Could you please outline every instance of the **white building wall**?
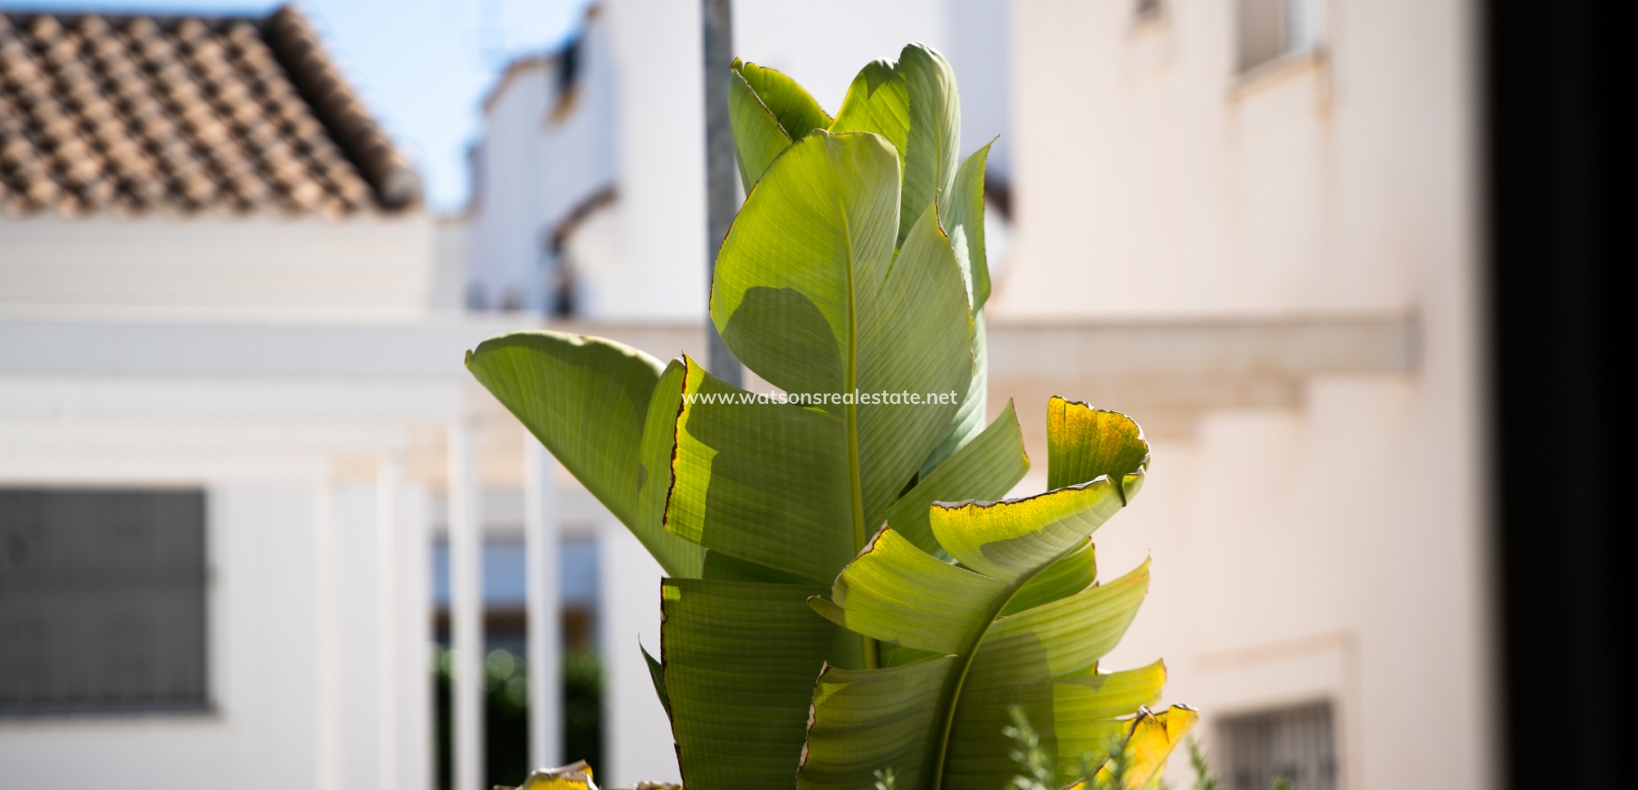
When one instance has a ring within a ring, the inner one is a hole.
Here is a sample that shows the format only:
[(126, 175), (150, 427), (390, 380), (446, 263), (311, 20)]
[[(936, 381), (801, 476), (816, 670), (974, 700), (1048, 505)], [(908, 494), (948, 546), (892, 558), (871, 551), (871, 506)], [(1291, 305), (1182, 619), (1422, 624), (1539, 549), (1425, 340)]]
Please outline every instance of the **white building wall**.
[(612, 136), (617, 142), (621, 262), (596, 298), (595, 319), (653, 321), (706, 318), (703, 92), (701, 70), (702, 48), (699, 5), (655, 0), (610, 0), (605, 7), (609, 27), (610, 49), (617, 76), (617, 125)]
[(617, 138), (613, 133), (617, 120), (618, 72), (612, 59), (610, 33), (600, 14), (592, 14), (579, 38), (577, 71), (571, 91), (574, 98), (567, 98), (556, 83), (556, 72), (548, 76), (554, 83), (546, 87), (553, 100), (538, 124), (545, 145), (539, 182), (543, 188), (543, 214), (549, 230), (595, 192), (615, 183), (617, 175)]
[[(230, 781), (252, 787), (378, 787), (384, 782), (378, 759), (385, 727), (396, 755), (394, 787), (429, 788), (432, 776), (430, 547), (428, 487), (442, 485), (442, 428), (463, 412), (462, 390), (476, 388), (460, 365), (462, 350), (517, 324), (431, 321), (282, 323), (252, 314), (236, 320), (163, 320), (147, 313), (109, 310), (77, 318), (74, 310), (12, 307), (0, 311), (0, 486), (199, 487), (207, 491), (210, 568), (208, 639), (210, 713), (0, 718), (0, 788), (50, 786), (66, 775), (109, 775), (134, 788), (201, 788)], [(393, 645), (380, 647), (377, 465), (388, 453), (410, 456), (393, 562), (398, 571)], [(395, 676), (396, 712), (383, 719), (379, 684), (385, 671)], [(319, 575), (322, 547), (327, 547), (328, 584)]]
[(69, 220), (46, 214), (21, 220), (0, 220), (0, 306), (45, 310), (102, 307), (147, 309), (156, 318), (198, 313), (220, 315), (406, 317), (423, 314), (433, 298), (435, 260), (432, 219), (413, 212), (402, 216), (359, 216), (346, 219), (199, 216), (184, 218), (157, 215), (131, 219), (99, 217)]
[(551, 188), (541, 180), (542, 143), (540, 139), (548, 100), (550, 65), (541, 59), (532, 59), (510, 67), (501, 88), (485, 105), (486, 134), (473, 159), (475, 191), (469, 240), (472, 255), (466, 306), (494, 309), (506, 302), (538, 309), (544, 282), (541, 230), (545, 220), (542, 203)]
[[(1221, 715), (1326, 698), (1337, 704), (1343, 782), (1347, 789), (1492, 787), (1491, 697), (1480, 385), (1473, 108), (1472, 10), (1466, 2), (1331, 2), (1323, 49), (1241, 76), (1234, 74), (1234, 3), (1170, 2), (1160, 20), (1135, 24), (1130, 5), (1034, 1), (1017, 3), (1014, 19), (1016, 256), (990, 304), (996, 327), (1008, 321), (1262, 321), (1291, 316), (1415, 315), (1418, 350), (1413, 374), (1323, 375), (1305, 380), (1293, 404), (1207, 409), (1188, 428), (1154, 436), (1154, 466), (1142, 496), (1098, 535), (1100, 575), (1108, 579), (1153, 556), (1151, 596), (1125, 641), (1105, 663), (1112, 670), (1166, 658), (1170, 672), (1167, 701), (1198, 704), (1208, 748)], [(1097, 403), (1144, 419), (1145, 400)], [(1189, 781), (1182, 758), (1173, 760), (1174, 784)], [(992, 409), (1010, 393), (991, 392)]]
[(210, 684), (216, 708), (212, 713), (125, 717), (0, 720), (0, 786), (11, 788), (50, 787), (74, 776), (121, 776), (121, 783), (131, 788), (208, 788), (226, 781), (251, 788), (311, 787), (314, 783), (314, 754), (313, 565), (310, 535), (313, 504), (309, 488), (301, 486), (228, 486), (209, 488), (207, 537), (211, 566), (209, 605)]
[[(119, 776), (123, 787), (160, 790), (218, 787), (224, 782), (249, 788), (339, 787), (377, 787), (377, 679), (381, 654), (375, 643), (375, 489), (366, 483), (327, 487), (301, 482), (227, 482), (207, 485), (210, 580), (207, 633), (212, 710), (205, 713), (0, 719), (0, 788), (29, 788), (59, 785), (65, 776)], [(430, 787), (430, 631), (427, 587), (420, 574), (405, 574), (398, 607), (402, 613), (398, 651), (402, 719), (396, 722), (401, 787)], [(321, 626), (314, 525), (318, 490), (331, 490), (337, 586), (330, 613), (336, 697), (322, 702), (319, 682)], [(318, 736), (322, 704), (335, 717), (329, 777), (323, 776)], [(413, 523), (400, 543), (403, 568), (427, 567)], [(407, 518), (425, 519), (424, 494), (414, 490), (406, 495)]]
[[(617, 183), (615, 117), (618, 88), (609, 50), (609, 34), (600, 12), (592, 10), (578, 35), (575, 75), (568, 85), (562, 83), (563, 52), (519, 60), (507, 69), (485, 103), (485, 133), (473, 165), (476, 190), (470, 212), (470, 287), (474, 290), (471, 305), (490, 309), (508, 307), (539, 311), (550, 309), (551, 267), (558, 263), (550, 248), (550, 234), (588, 198)], [(590, 305), (610, 297), (596, 282), (583, 283), (582, 301)]]

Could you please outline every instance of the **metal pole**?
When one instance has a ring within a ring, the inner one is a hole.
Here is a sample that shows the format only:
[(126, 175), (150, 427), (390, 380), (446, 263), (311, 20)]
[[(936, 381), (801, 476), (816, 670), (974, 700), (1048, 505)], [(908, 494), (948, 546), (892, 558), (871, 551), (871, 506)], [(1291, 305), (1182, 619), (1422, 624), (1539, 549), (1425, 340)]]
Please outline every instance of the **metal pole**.
[[(727, 100), (729, 71), (732, 63), (732, 25), (730, 0), (702, 0), (705, 114), (706, 131), (708, 284), (713, 280), (717, 253), (736, 212), (736, 166)], [(742, 384), (742, 367), (708, 319), (707, 331), (709, 344), (708, 367), (713, 375), (735, 386)]]

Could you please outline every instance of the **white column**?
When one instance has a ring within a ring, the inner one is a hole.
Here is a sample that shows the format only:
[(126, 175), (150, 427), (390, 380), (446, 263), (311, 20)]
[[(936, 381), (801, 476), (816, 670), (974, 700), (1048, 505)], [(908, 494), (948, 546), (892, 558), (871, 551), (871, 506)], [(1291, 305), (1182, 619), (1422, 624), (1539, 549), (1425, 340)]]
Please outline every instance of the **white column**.
[(433, 523), (443, 517), (434, 518), (428, 507), (427, 491), (407, 476), (400, 501), (402, 505), (400, 551), (404, 572), (400, 577), (399, 661), (400, 735), (400, 767), (397, 774), (401, 789), (426, 790), (432, 787), (436, 768), (435, 718), (436, 700), (433, 683), (434, 605), (432, 591), (432, 567)]
[(319, 790), (341, 790), (341, 703), (338, 600), (339, 594), (337, 521), (335, 511), (335, 491), (327, 476), (314, 487), (313, 541), (314, 567), (315, 723), (315, 787)]
[(382, 790), (398, 790), (400, 786), (400, 757), (399, 669), (402, 657), (399, 642), (400, 584), (399, 580), (400, 536), (403, 527), (402, 492), (404, 473), (404, 462), (401, 453), (389, 452), (378, 459), (376, 499), (376, 540), (377, 748), (377, 785)]
[(657, 657), (660, 645), (662, 569), (630, 531), (608, 514), (600, 526), (601, 596), (599, 616), (604, 665), (604, 758), (608, 768), (598, 771), (600, 787), (631, 787), (640, 781), (680, 784), (680, 774), (669, 720), (656, 694), (648, 668), (639, 650), (639, 640)]
[(561, 764), (561, 724), (560, 607), (559, 556), (560, 544), (555, 483), (556, 461), (534, 436), (525, 431), (524, 439), (525, 453), (524, 462), (527, 655), (530, 697), (529, 712), (530, 768), (553, 767)]
[(484, 738), (483, 727), (484, 651), (482, 584), (482, 536), (478, 500), (474, 439), (471, 427), (463, 421), (450, 425), (448, 445), (448, 532), (453, 681), (452, 695), (453, 721), (453, 790), (482, 790), (484, 774), (483, 755)]

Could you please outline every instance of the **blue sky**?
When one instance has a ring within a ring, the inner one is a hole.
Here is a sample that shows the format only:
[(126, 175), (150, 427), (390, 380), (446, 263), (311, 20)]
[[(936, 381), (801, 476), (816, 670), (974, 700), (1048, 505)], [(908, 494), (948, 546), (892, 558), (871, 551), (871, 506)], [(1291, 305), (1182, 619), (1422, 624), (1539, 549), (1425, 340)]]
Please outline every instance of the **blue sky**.
[[(589, 0), (306, 0), (299, 4), (327, 38), (333, 55), (368, 104), (421, 169), (427, 184), (429, 205), (438, 212), (459, 210), (467, 198), (466, 149), (479, 130), (478, 105), (483, 93), (509, 58), (554, 46), (574, 30)], [(261, 0), (0, 0), (0, 8), (11, 9), (245, 13), (265, 13), (281, 3)]]

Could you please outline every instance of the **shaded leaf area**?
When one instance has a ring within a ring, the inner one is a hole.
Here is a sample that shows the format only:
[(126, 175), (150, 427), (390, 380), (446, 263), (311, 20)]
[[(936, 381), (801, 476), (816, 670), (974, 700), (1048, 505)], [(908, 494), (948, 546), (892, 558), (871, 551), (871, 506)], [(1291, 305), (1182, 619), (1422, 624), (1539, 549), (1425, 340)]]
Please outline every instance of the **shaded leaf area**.
[(685, 784), (691, 787), (774, 787), (790, 785), (801, 750), (807, 706), (816, 676), (827, 663), (859, 665), (859, 640), (814, 614), (805, 604), (808, 597), (824, 592), (824, 587), (711, 580), (667, 579), (663, 589), (662, 667), (679, 757), (686, 769)]
[(825, 619), (882, 643), (885, 668), (873, 669), (826, 668), (815, 694), (799, 788), (861, 787), (877, 769), (890, 768), (910, 787), (989, 788), (1003, 786), (1017, 771), (1006, 741), (998, 737), (1009, 721), (1009, 707), (1020, 706), (1040, 727), (1038, 740), (1064, 783), (1075, 780), (1084, 759), (1099, 764), (1128, 731), (1133, 713), (1157, 702), (1166, 675), (1162, 664), (1116, 673), (1102, 673), (1097, 663), (1121, 638), (1143, 600), (1148, 584), (1147, 563), (1107, 583), (1096, 583), (1096, 560), (1089, 536), (1135, 494), (1146, 471), (1148, 447), (1135, 423), (1121, 415), (1054, 398), (1048, 464), (1069, 465), (1048, 471), (1062, 486), (1039, 496), (998, 502), (935, 503), (930, 510), (931, 537), (955, 562), (946, 562), (888, 525), (838, 577), (829, 595), (808, 602)]

